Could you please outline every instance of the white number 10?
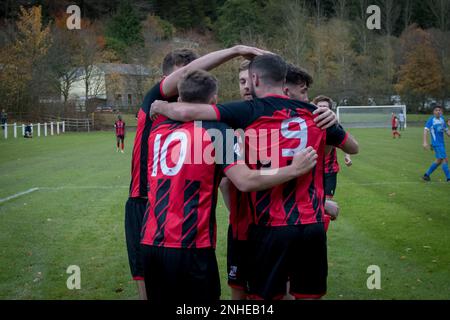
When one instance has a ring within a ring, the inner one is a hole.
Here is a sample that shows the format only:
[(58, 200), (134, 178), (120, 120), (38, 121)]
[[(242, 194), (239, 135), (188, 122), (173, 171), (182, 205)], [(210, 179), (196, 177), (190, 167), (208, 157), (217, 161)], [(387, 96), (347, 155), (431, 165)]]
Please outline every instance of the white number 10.
[[(291, 157), (295, 154), (302, 150), (306, 148), (308, 135), (307, 129), (307, 125), (304, 119), (299, 117), (295, 117), (297, 118), (292, 118), (284, 120), (281, 125), (281, 132), (282, 136), (288, 139), (300, 139), (299, 145), (293, 149), (288, 148), (282, 149), (282, 156), (287, 157)], [(289, 130), (289, 124), (296, 123), (300, 126), (300, 130)]]
[[(154, 144), (153, 168), (152, 172), (152, 176), (156, 176), (158, 171), (158, 163), (160, 163), (161, 170), (163, 174), (169, 176), (173, 176), (177, 174), (181, 169), (184, 163), (186, 157), (187, 149), (188, 139), (187, 135), (183, 132), (173, 132), (168, 136), (160, 150), (161, 140), (161, 134), (157, 134)], [(180, 140), (180, 151), (179, 155), (178, 160), (174, 167), (168, 167), (167, 162), (167, 150), (170, 143), (175, 141)]]

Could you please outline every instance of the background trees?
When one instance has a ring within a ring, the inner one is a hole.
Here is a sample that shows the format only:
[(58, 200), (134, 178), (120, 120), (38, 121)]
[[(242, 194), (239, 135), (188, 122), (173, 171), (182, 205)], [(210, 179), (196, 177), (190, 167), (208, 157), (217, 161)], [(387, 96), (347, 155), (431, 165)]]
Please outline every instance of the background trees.
[[(417, 0), (221, 0), (175, 0), (171, 1), (153, 0), (119, 0), (105, 1), (83, 0), (70, 1), (62, 0), (15, 1), (5, 0), (0, 6), (0, 98), (3, 106), (11, 112), (26, 112), (39, 109), (39, 102), (52, 95), (61, 98), (63, 106), (67, 104), (68, 93), (79, 67), (85, 71), (87, 91), (93, 91), (88, 82), (94, 64), (102, 62), (140, 64), (152, 70), (153, 81), (159, 79), (161, 61), (166, 52), (177, 47), (191, 47), (203, 54), (215, 49), (240, 43), (259, 46), (280, 54), (291, 62), (308, 70), (315, 77), (311, 95), (322, 93), (330, 95), (339, 103), (366, 104), (373, 100), (376, 104), (390, 103), (393, 95), (400, 94), (410, 110), (416, 110), (431, 98), (443, 103), (450, 98), (450, 2), (446, 0), (421, 1)], [(214, 71), (221, 82), (221, 99), (237, 98), (235, 85), (238, 60)], [(82, 30), (67, 30), (65, 23), (67, 5), (77, 3), (82, 10)], [(366, 28), (367, 6), (375, 3), (382, 8), (382, 30), (370, 30)], [(145, 93), (147, 82), (139, 85), (139, 95)]]

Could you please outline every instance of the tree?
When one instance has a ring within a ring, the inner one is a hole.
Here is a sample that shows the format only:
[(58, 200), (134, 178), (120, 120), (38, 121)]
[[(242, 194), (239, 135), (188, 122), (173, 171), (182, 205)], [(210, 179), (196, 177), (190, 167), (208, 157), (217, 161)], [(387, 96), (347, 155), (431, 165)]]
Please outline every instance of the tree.
[(122, 0), (115, 14), (107, 24), (105, 33), (106, 45), (115, 51), (118, 54), (122, 56), (127, 47), (143, 44), (143, 39), (141, 31), (141, 24), (138, 16), (133, 7), (128, 0)]
[(428, 0), (427, 3), (428, 5), (430, 10), (435, 18), (437, 22), (436, 24), (439, 29), (443, 31), (444, 31), (448, 30), (450, 18), (449, 19), (450, 11), (450, 1), (446, 0)]
[(250, 42), (257, 43), (259, 36), (263, 34), (266, 27), (263, 22), (262, 8), (255, 1), (241, 0), (229, 0), (219, 9), (219, 16), (216, 25), (216, 34), (221, 42), (226, 46), (229, 46), (241, 42), (245, 38), (250, 45)]
[(40, 5), (26, 9), (21, 6), (19, 18), (16, 23), (17, 33), (14, 42), (4, 48), (0, 55), (0, 63), (4, 66), (1, 75), (2, 84), (6, 86), (5, 91), (10, 102), (15, 110), (19, 112), (30, 111), (31, 100), (33, 103), (39, 100), (39, 94), (42, 88), (42, 62), (49, 49), (51, 42), (49, 25), (45, 26), (42, 23), (42, 13)]
[(431, 38), (430, 34), (414, 25), (407, 29), (402, 35), (402, 44), (405, 55), (404, 63), (400, 67), (398, 74), (398, 81), (395, 87), (398, 93), (406, 97), (410, 100), (418, 99), (424, 103), (427, 98), (439, 97), (444, 87), (444, 78), (442, 70), (442, 66), (439, 60), (436, 49), (432, 44)]

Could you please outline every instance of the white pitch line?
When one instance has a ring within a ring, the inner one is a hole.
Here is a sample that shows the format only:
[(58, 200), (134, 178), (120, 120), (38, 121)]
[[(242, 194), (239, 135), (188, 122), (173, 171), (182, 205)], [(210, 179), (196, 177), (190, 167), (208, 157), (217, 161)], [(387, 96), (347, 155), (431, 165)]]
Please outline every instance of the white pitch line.
[(25, 195), (33, 192), (39, 190), (39, 188), (35, 187), (37, 188), (32, 188), (28, 190), (21, 192), (15, 194), (5, 198), (1, 199), (0, 198), (0, 203), (2, 203), (19, 197), (23, 195)]

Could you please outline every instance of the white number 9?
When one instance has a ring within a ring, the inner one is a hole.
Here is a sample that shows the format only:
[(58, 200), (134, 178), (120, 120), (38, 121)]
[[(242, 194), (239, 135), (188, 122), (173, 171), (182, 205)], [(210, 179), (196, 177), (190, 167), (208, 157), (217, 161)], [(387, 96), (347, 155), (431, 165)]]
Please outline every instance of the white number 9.
[[(299, 144), (296, 148), (292, 149), (288, 148), (282, 149), (282, 156), (287, 157), (292, 157), (301, 150), (306, 148), (308, 136), (307, 127), (305, 120), (299, 117), (295, 117), (297, 118), (292, 118), (284, 120), (281, 125), (281, 133), (284, 138), (291, 139), (298, 139), (300, 140)], [(289, 125), (292, 123), (296, 123), (300, 126), (300, 130), (289, 130)]]

